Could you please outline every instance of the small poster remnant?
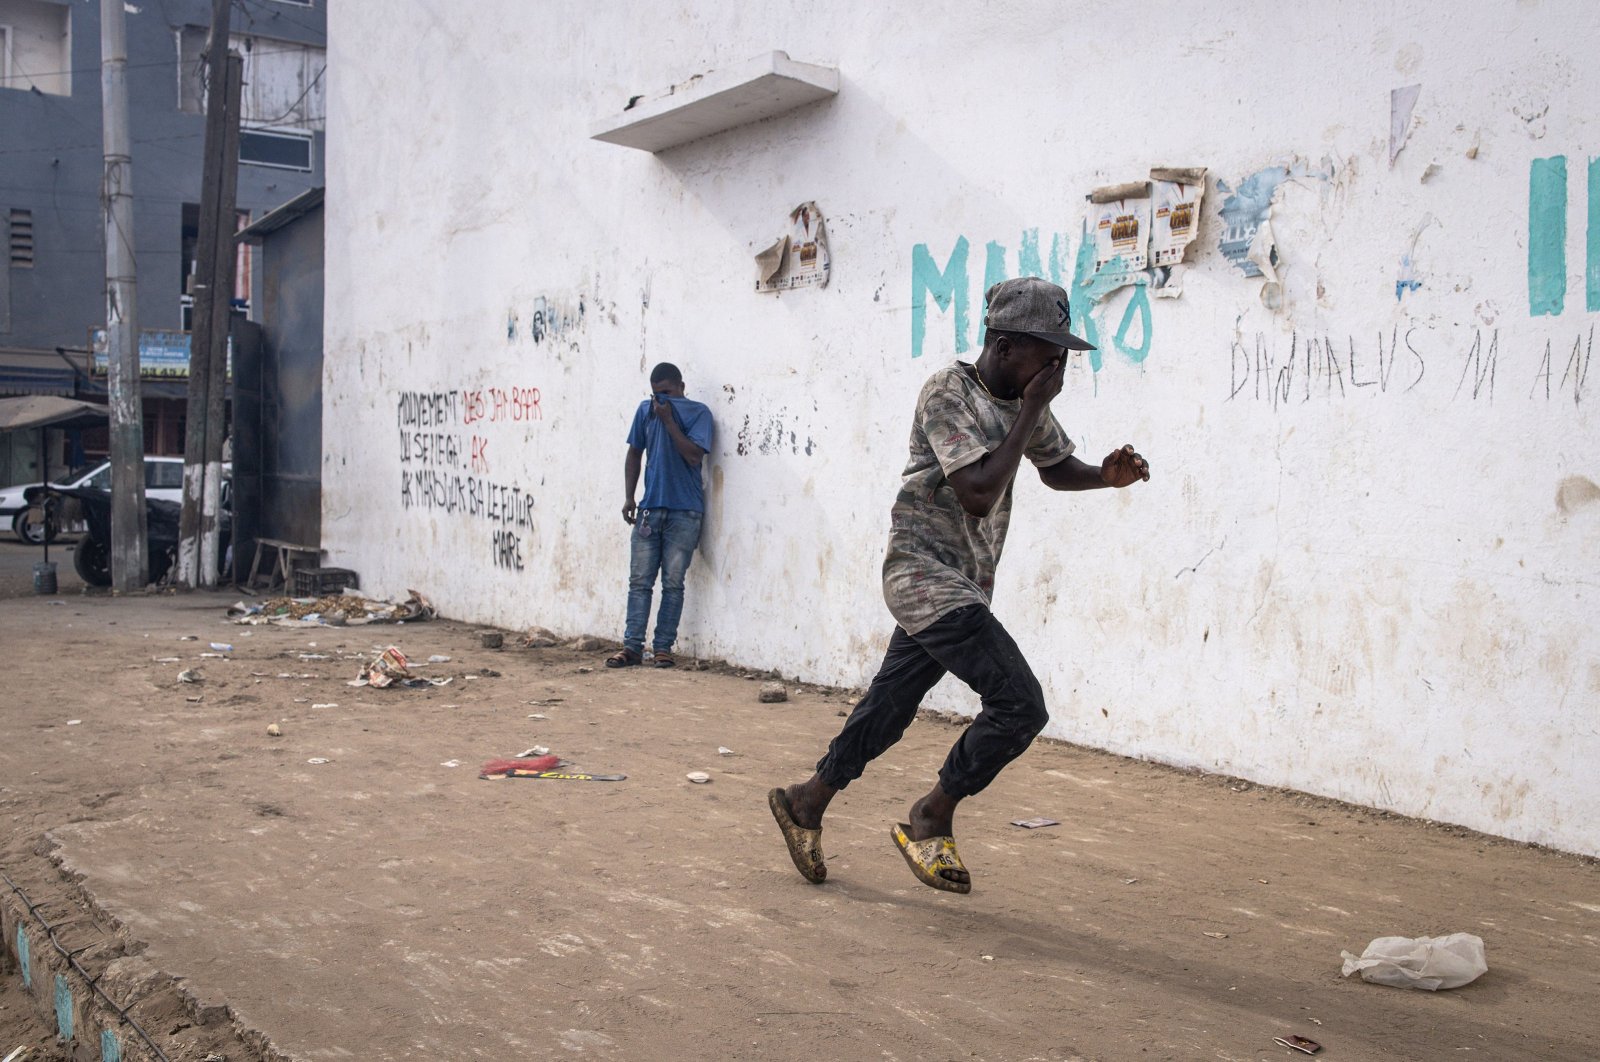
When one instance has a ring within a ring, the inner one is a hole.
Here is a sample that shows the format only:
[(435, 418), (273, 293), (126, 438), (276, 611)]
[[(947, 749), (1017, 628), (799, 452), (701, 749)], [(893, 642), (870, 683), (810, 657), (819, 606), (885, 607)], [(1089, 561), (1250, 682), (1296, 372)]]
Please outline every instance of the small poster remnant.
[(1130, 276), (1119, 283), (1131, 283), (1131, 274), (1144, 270), (1148, 264), (1148, 245), (1150, 221), (1150, 188), (1147, 182), (1138, 181), (1101, 188), (1090, 193), (1090, 219), (1095, 241), (1095, 267), (1098, 274), (1122, 274)]
[(814, 202), (808, 201), (796, 207), (788, 216), (789, 231), (756, 256), (757, 270), (756, 290), (773, 292), (812, 286), (826, 286), (831, 270), (831, 258), (823, 215)]
[(1150, 263), (1155, 266), (1171, 266), (1180, 263), (1197, 231), (1201, 204), (1204, 192), (1206, 169), (1202, 167), (1184, 168), (1154, 168), (1150, 174), (1152, 218), (1149, 246)]
[(1392, 168), (1398, 156), (1411, 134), (1413, 112), (1420, 95), (1421, 85), (1417, 84), (1393, 89), (1391, 93), (1391, 125), (1389, 147), (1389, 163)]
[(1282, 165), (1261, 169), (1245, 179), (1234, 189), (1219, 179), (1219, 192), (1227, 193), (1220, 210), (1224, 229), (1218, 248), (1224, 257), (1233, 264), (1247, 277), (1262, 277), (1273, 271), (1278, 259), (1270, 221), (1273, 198), (1278, 188), (1289, 176), (1289, 167)]
[(1206, 174), (1206, 167), (1159, 167), (1151, 169), (1149, 179), (1098, 188), (1089, 194), (1088, 226), (1093, 239), (1094, 273), (1087, 285), (1092, 302), (1098, 303), (1119, 288), (1129, 285), (1145, 286), (1164, 298), (1181, 296), (1183, 261), (1199, 227)]

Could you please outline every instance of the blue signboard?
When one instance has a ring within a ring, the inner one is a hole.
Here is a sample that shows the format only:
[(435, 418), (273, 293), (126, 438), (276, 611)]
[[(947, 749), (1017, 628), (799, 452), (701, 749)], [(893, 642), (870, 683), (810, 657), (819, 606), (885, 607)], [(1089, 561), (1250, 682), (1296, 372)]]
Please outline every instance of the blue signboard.
[[(156, 330), (141, 330), (139, 338), (140, 375), (146, 377), (187, 377), (189, 372), (191, 332)], [(108, 373), (108, 345), (105, 329), (94, 329), (91, 335), (91, 347), (93, 354), (93, 371), (100, 376)], [(229, 341), (229, 370), (231, 375), (231, 335)]]

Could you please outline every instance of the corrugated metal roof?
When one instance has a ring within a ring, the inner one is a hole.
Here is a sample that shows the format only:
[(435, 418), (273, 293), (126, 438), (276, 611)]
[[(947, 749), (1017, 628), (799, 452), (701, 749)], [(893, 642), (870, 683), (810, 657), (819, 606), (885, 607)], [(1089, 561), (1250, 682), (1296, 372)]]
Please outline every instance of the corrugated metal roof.
[(266, 235), (281, 228), (322, 205), (325, 188), (320, 186), (309, 189), (271, 211), (239, 232), (237, 238), (246, 243), (260, 243)]

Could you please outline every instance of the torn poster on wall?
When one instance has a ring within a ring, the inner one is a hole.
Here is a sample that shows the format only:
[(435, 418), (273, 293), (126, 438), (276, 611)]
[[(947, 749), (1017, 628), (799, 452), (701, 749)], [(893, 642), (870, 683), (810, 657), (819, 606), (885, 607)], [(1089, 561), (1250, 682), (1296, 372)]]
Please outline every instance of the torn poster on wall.
[(1206, 171), (1205, 167), (1159, 167), (1151, 170), (1149, 182), (1133, 182), (1101, 188), (1090, 193), (1088, 226), (1094, 241), (1094, 275), (1084, 281), (1096, 303), (1124, 285), (1148, 286), (1161, 297), (1176, 297), (1182, 293), (1182, 262), (1198, 228)]
[(1275, 281), (1276, 251), (1271, 228), (1271, 210), (1274, 194), (1279, 186), (1289, 175), (1288, 166), (1279, 165), (1263, 169), (1242, 180), (1235, 191), (1219, 179), (1219, 191), (1229, 193), (1220, 208), (1224, 229), (1219, 245), (1219, 251), (1247, 277), (1263, 277)]
[(780, 291), (809, 286), (826, 286), (831, 270), (831, 258), (824, 220), (815, 203), (807, 200), (788, 214), (789, 232), (756, 256), (757, 273), (756, 291)]

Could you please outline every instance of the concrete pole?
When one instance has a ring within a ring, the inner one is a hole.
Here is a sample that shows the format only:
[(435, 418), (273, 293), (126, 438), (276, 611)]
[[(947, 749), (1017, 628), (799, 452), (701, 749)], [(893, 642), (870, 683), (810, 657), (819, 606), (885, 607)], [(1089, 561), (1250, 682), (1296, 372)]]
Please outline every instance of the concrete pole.
[(101, 0), (104, 185), (102, 193), (105, 216), (108, 375), (112, 501), (110, 556), (114, 590), (124, 593), (145, 588), (148, 578), (142, 418), (133, 227), (131, 158), (126, 81), (127, 54), (124, 0)]
[(218, 582), (223, 448), (228, 431), (226, 400), (229, 387), (228, 364), (232, 290), (237, 256), (236, 227), (236, 196), (242, 93), (242, 58), (230, 52), (226, 60), (223, 133), (220, 155), (221, 171), (216, 217), (214, 262), (209, 350), (194, 349), (191, 357), (209, 357), (205, 485), (202, 523), (200, 585), (214, 588)]
[(186, 436), (183, 496), (175, 582), (185, 588), (215, 584), (201, 558), (201, 543), (207, 508), (206, 469), (211, 427), (209, 420), (212, 334), (216, 317), (212, 307), (217, 297), (225, 301), (231, 289), (217, 290), (217, 213), (222, 179), (224, 130), (231, 0), (213, 0), (211, 32), (206, 51), (206, 113), (197, 253), (193, 287), (193, 314), (186, 409)]

